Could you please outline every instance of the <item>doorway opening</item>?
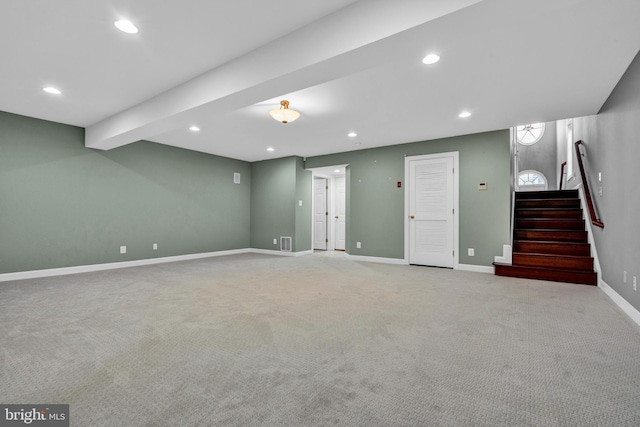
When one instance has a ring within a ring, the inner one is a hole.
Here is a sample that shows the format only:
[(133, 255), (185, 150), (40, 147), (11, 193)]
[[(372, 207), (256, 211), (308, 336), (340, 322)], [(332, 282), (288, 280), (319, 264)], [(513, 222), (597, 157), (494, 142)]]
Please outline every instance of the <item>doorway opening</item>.
[(313, 205), (312, 210), (312, 240), (314, 244), (314, 250), (325, 251), (346, 251), (346, 229), (347, 225), (346, 206), (346, 172), (348, 165), (344, 164), (311, 169), (313, 177), (312, 182)]

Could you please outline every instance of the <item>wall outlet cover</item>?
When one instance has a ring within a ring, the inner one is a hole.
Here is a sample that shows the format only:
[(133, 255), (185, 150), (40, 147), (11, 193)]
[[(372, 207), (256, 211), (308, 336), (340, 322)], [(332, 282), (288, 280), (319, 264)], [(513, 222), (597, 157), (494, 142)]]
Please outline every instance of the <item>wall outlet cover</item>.
[(474, 248), (468, 248), (468, 256), (474, 256)]
[(126, 246), (120, 246), (120, 254), (125, 254), (127, 250)]
[(361, 242), (357, 242), (356, 245), (357, 248), (361, 248)]

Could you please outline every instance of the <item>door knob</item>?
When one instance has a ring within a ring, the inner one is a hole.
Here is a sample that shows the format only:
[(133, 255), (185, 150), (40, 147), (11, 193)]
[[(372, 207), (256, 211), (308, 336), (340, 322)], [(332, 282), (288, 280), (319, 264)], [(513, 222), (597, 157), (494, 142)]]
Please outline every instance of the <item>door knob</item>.
[(410, 219), (414, 219), (414, 215), (412, 215), (411, 214)]
[(335, 219), (339, 219), (339, 216), (335, 216)]

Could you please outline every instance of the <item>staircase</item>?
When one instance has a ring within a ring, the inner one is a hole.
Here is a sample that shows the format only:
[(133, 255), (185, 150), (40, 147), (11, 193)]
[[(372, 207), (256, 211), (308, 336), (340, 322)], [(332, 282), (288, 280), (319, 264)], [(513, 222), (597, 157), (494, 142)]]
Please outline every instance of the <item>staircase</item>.
[(494, 263), (496, 275), (503, 276), (547, 280), (592, 285), (597, 285), (597, 275), (594, 271), (594, 261), (590, 254), (591, 252), (577, 190), (561, 190), (557, 191), (517, 192), (515, 202), (514, 236), (512, 260), (512, 264)]

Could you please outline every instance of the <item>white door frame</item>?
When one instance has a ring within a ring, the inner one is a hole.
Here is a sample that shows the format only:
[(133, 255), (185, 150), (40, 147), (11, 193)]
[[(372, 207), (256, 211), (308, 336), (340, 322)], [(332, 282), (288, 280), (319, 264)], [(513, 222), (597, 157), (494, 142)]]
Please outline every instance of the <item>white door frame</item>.
[[(346, 176), (346, 169), (350, 164), (339, 164), (341, 165), (336, 165), (317, 168), (306, 169), (312, 171), (312, 177), (310, 190), (312, 195), (314, 191), (314, 181), (315, 177), (328, 179), (327, 205), (330, 219), (335, 218), (335, 193), (333, 190), (335, 186), (335, 176)], [(327, 236), (329, 236), (329, 241), (327, 247), (327, 251), (335, 251), (335, 223), (332, 219), (327, 222)], [(312, 196), (312, 213), (311, 229), (312, 243), (314, 240), (313, 214), (315, 210), (314, 199)], [(332, 172), (337, 169), (341, 169), (345, 171), (339, 175), (336, 175)]]
[(336, 190), (337, 187), (336, 182), (338, 178), (344, 178), (344, 199), (342, 202), (345, 208), (345, 219), (344, 217), (345, 225), (345, 243), (344, 248), (340, 249), (342, 251), (346, 251), (346, 174), (334, 175), (330, 180), (330, 186), (333, 190), (331, 196), (331, 203), (330, 216), (331, 230), (332, 232), (330, 240), (332, 241), (332, 250), (336, 250), (336, 246), (338, 229), (338, 221), (336, 221), (338, 214), (337, 210), (338, 202), (338, 193)]
[(405, 156), (405, 192), (404, 196), (405, 202), (404, 214), (405, 212), (404, 229), (404, 262), (409, 265), (410, 235), (410, 204), (410, 161), (415, 161), (435, 159), (445, 157), (453, 157), (454, 170), (453, 177), (453, 205), (454, 209), (453, 228), (453, 246), (454, 254), (453, 269), (459, 269), (459, 152), (449, 152), (425, 155)]
[(322, 238), (322, 245), (325, 248), (317, 248), (318, 243), (316, 240), (316, 230), (315, 225), (313, 228), (312, 238), (313, 244), (313, 250), (328, 250), (329, 232), (329, 218), (327, 212), (329, 211), (331, 203), (329, 199), (330, 196), (328, 188), (329, 183), (329, 179), (317, 176), (313, 176), (313, 196), (312, 201), (313, 221), (314, 226), (317, 220), (316, 213), (316, 202), (317, 190), (316, 185), (319, 183), (316, 181), (322, 180), (326, 189), (323, 189), (324, 193), (324, 201), (323, 218), (325, 231), (325, 235)]

